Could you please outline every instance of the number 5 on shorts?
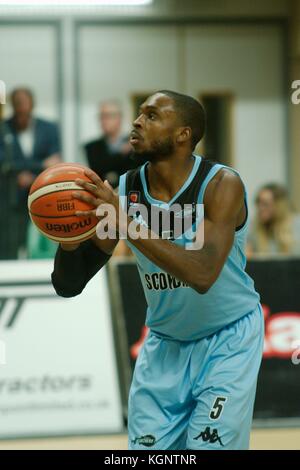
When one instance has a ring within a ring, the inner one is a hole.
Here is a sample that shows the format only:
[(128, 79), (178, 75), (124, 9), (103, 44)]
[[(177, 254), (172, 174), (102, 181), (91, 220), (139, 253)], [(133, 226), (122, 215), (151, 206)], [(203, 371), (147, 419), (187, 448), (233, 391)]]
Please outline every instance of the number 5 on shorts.
[(215, 420), (219, 419), (223, 411), (224, 405), (227, 400), (227, 397), (218, 396), (215, 400), (213, 405), (210, 411), (209, 417), (211, 420)]

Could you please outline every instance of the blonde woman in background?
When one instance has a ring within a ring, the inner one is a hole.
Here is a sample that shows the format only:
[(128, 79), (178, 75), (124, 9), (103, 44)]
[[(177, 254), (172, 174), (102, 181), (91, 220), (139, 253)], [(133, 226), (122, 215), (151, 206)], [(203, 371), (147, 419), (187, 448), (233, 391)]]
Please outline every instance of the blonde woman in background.
[(248, 237), (247, 251), (248, 257), (258, 254), (269, 255), (277, 254), (288, 255), (300, 255), (300, 217), (292, 211), (287, 192), (285, 188), (279, 184), (275, 183), (271, 183), (263, 186), (259, 191), (256, 198), (256, 216)]

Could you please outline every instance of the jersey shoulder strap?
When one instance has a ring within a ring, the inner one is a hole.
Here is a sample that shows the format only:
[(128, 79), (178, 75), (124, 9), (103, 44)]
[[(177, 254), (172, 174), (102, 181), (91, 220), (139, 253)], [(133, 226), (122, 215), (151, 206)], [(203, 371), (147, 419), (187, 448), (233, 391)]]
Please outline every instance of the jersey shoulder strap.
[[(215, 162), (196, 155), (195, 158), (199, 160), (198, 168), (192, 180), (185, 190), (176, 197), (174, 202), (182, 205), (187, 204), (191, 204), (199, 202), (199, 197), (204, 194), (205, 188), (209, 181), (216, 173), (221, 166)], [(128, 171), (124, 174), (120, 176), (119, 185), (119, 194), (125, 202), (125, 195), (127, 198), (127, 202), (130, 203), (130, 199), (133, 202), (141, 203), (148, 207), (150, 204), (145, 195), (145, 191), (144, 184), (147, 184), (147, 162), (142, 166)], [(144, 171), (146, 182), (143, 183), (141, 176), (141, 170)]]
[(140, 167), (133, 169), (128, 171), (120, 176), (119, 181), (119, 186), (118, 190), (122, 206), (125, 211), (125, 203), (126, 199), (131, 191), (135, 191), (136, 194), (141, 193), (143, 189), (141, 180), (140, 175)]
[(248, 225), (249, 220), (248, 213), (249, 213), (246, 187), (238, 171), (228, 166), (214, 162), (215, 164), (211, 166), (201, 186), (198, 196), (198, 204), (203, 204), (204, 196), (205, 191), (209, 183), (218, 172), (222, 169), (226, 169), (230, 171), (239, 177), (242, 183), (244, 190), (244, 200), (246, 211), (246, 216), (244, 222), (240, 226), (236, 228), (236, 233), (242, 234)]

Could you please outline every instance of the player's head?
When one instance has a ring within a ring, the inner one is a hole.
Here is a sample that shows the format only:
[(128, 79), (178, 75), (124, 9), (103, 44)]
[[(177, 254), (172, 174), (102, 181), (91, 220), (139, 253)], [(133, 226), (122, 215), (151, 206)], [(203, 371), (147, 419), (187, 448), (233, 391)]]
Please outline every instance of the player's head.
[(190, 96), (167, 90), (161, 90), (148, 97), (146, 101), (141, 105), (139, 115), (133, 124), (133, 130), (131, 134), (130, 142), (134, 149), (136, 155), (146, 156), (150, 160), (158, 158), (166, 158), (181, 148), (191, 153), (203, 136), (205, 127), (205, 114), (202, 105), (196, 100)]
[(100, 124), (103, 134), (107, 136), (112, 137), (117, 136), (121, 132), (122, 116), (121, 107), (119, 103), (114, 100), (109, 101), (105, 101), (100, 104), (99, 114)]
[(21, 130), (27, 128), (30, 122), (33, 108), (34, 104), (34, 99), (33, 94), (30, 89), (26, 88), (17, 88), (12, 91), (11, 96), (11, 102), (13, 109), (14, 114), (14, 118), (17, 128)]

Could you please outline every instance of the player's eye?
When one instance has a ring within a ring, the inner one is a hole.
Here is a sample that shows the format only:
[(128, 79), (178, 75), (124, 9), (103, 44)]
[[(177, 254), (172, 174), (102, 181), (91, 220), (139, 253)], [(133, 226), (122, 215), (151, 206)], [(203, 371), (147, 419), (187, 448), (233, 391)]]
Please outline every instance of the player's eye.
[(151, 112), (148, 114), (149, 119), (154, 120), (156, 118), (156, 114)]

